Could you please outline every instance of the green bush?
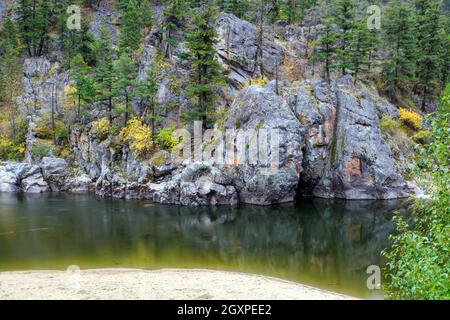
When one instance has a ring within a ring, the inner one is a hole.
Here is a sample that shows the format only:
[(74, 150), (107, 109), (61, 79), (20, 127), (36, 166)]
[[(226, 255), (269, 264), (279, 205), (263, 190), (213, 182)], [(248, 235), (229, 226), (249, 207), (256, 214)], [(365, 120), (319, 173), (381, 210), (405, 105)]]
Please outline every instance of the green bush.
[(163, 149), (170, 151), (181, 142), (179, 141), (181, 140), (173, 138), (174, 128), (170, 127), (165, 127), (167, 128), (161, 128), (158, 132), (156, 136), (156, 139)]
[(34, 144), (32, 148), (31, 154), (33, 158), (39, 158), (41, 159), (49, 155), (50, 151), (51, 151), (51, 147), (47, 145), (41, 144)]
[(429, 117), (431, 124), (431, 141), (420, 150), (420, 156), (418, 160), (419, 170), (422, 175), (431, 177), (433, 185), (429, 199), (416, 201), (413, 217), (415, 221), (410, 225), (400, 216), (396, 216), (397, 229), (395, 234), (390, 236), (393, 243), (391, 248), (383, 251), (383, 255), (387, 258), (386, 272), (387, 280), (384, 286), (386, 297), (392, 299), (450, 299), (450, 157), (450, 115), (449, 111), (450, 95), (450, 85), (444, 94), (437, 114)]

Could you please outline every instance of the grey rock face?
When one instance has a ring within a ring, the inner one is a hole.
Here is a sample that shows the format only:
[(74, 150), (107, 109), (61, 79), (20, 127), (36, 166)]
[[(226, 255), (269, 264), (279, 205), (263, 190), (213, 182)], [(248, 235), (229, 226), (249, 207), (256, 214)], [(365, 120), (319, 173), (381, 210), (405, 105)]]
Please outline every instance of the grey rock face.
[(358, 94), (349, 77), (344, 77), (336, 83), (335, 89), (337, 100), (336, 117), (334, 131), (334, 137), (328, 157), (328, 164), (318, 184), (314, 189), (313, 195), (327, 198), (362, 199), (389, 199), (406, 197), (411, 190), (397, 171), (390, 148), (383, 139), (380, 131), (378, 113), (372, 100)]
[(110, 33), (113, 44), (116, 44), (118, 39), (118, 29), (115, 25), (118, 19), (114, 14), (115, 10), (111, 6), (110, 1), (99, 1), (98, 7), (94, 10), (92, 14), (91, 31), (97, 40), (100, 38), (100, 30), (102, 22), (106, 23), (106, 27), (107, 27)]
[(10, 163), (3, 163), (1, 164), (0, 165), (0, 192), (6, 192), (11, 193), (18, 192), (20, 191), (20, 187), (18, 185), (17, 169), (16, 166), (15, 166)]
[(22, 79), (22, 84), (24, 91), (22, 95), (18, 97), (17, 102), (19, 109), (22, 113), (28, 113), (32, 112), (38, 114), (50, 113), (52, 108), (52, 100), (54, 103), (55, 110), (57, 113), (59, 104), (54, 101), (61, 101), (63, 96), (64, 88), (69, 82), (69, 72), (61, 70), (59, 63), (52, 63), (44, 57), (37, 57), (35, 58), (26, 58), (23, 64), (23, 71), (24, 75)]
[(37, 193), (41, 193), (55, 191), (67, 190), (66, 179), (68, 172), (67, 164), (64, 159), (52, 158), (44, 158), (41, 164), (15, 163), (11, 162), (7, 162), (0, 164), (0, 192), (14, 192)]
[(259, 64), (263, 64), (264, 74), (273, 75), (275, 71), (275, 65), (281, 61), (283, 57), (282, 49), (273, 41), (273, 34), (269, 31), (265, 29), (262, 48), (262, 61), (259, 61), (258, 52), (259, 42), (257, 29), (255, 25), (240, 19), (232, 14), (225, 13), (221, 13), (216, 22), (215, 29), (218, 36), (219, 42), (216, 46), (217, 52), (221, 60), (227, 67), (229, 75), (228, 76), (229, 80), (237, 87), (241, 86), (245, 81), (253, 75), (259, 75)]
[(25, 165), (20, 175), (20, 184), (23, 192), (28, 193), (42, 193), (51, 191), (51, 190), (47, 182), (44, 180), (41, 169), (38, 165)]
[(192, 207), (210, 205), (236, 205), (238, 202), (238, 196), (235, 188), (232, 184), (232, 179), (219, 169), (208, 164), (197, 162), (189, 165), (180, 173), (174, 176), (171, 180), (157, 184), (153, 183), (149, 183), (149, 198), (155, 202), (166, 204), (179, 204)]
[(90, 191), (91, 190), (92, 182), (91, 178), (86, 174), (83, 174), (70, 179), (69, 179), (67, 183), (68, 189), (71, 193), (86, 193)]
[(43, 177), (47, 183), (48, 182), (50, 186), (52, 191), (60, 191), (64, 190), (67, 186), (66, 185), (66, 180), (69, 173), (68, 170), (68, 166), (67, 162), (63, 159), (58, 158), (44, 157), (40, 165), (42, 172)]
[[(263, 88), (256, 86), (250, 86), (240, 93), (231, 107), (226, 125), (228, 129), (238, 129), (249, 132), (250, 130), (265, 131), (270, 134), (276, 130), (279, 136), (278, 146), (279, 150), (278, 159), (279, 164), (274, 172), (266, 172), (265, 163), (251, 164), (247, 162), (236, 167), (234, 182), (238, 191), (240, 200), (245, 203), (259, 204), (264, 205), (293, 201), (295, 197), (299, 176), (302, 171), (302, 162), (303, 158), (302, 149), (304, 142), (306, 130), (297, 119), (284, 97), (277, 95), (270, 84)], [(271, 143), (268, 147), (270, 152), (276, 152)], [(252, 143), (248, 139), (247, 144)]]
[(181, 174), (180, 183), (180, 204), (188, 206), (213, 205), (234, 205), (238, 203), (237, 193), (235, 189), (231, 184), (232, 180), (222, 171), (205, 163), (194, 163), (185, 168)]

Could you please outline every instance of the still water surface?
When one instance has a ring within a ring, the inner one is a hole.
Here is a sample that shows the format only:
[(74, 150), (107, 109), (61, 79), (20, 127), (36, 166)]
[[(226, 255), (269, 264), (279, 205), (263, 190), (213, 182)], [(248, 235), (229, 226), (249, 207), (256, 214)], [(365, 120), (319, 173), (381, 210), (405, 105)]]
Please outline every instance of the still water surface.
[(387, 201), (349, 201), (312, 199), (302, 200), (298, 203), (266, 207), (250, 206), (207, 208), (192, 208), (157, 205), (142, 201), (123, 201), (99, 199), (92, 195), (24, 195), (0, 194), (0, 271), (43, 269), (55, 269), (64, 270), (70, 265), (77, 265), (83, 268), (98, 268), (125, 267), (154, 269), (159, 268), (205, 268), (253, 273), (273, 276), (364, 298), (381, 298), (383, 293), (366, 289), (366, 268), (370, 265), (383, 265), (379, 252), (389, 244), (388, 236), (393, 230), (392, 215), (394, 211), (408, 212), (409, 203), (405, 200)]

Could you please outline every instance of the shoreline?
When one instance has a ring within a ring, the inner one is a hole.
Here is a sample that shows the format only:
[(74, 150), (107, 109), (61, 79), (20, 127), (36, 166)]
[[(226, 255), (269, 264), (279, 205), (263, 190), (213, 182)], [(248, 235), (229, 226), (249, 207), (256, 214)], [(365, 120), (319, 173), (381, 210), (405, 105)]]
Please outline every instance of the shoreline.
[(81, 270), (73, 268), (68, 271), (32, 271), (0, 272), (0, 299), (7, 300), (101, 300), (243, 300), (351, 300), (358, 298), (272, 277), (259, 275), (234, 272), (199, 269), (163, 269), (155, 270), (133, 269), (99, 269)]

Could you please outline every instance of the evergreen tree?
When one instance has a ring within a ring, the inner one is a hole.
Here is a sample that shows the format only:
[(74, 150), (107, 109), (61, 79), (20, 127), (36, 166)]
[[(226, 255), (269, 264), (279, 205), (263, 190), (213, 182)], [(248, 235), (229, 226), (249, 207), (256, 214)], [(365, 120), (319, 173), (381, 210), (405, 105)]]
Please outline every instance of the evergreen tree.
[(11, 139), (16, 139), (17, 137), (18, 125), (16, 120), (19, 114), (17, 107), (16, 100), (22, 90), (22, 86), (21, 82), (22, 78), (22, 68), (19, 51), (15, 45), (14, 47), (14, 40), (11, 39), (11, 42), (7, 43), (3, 53), (0, 57), (0, 105), (5, 105), (7, 110), (3, 111), (10, 123), (11, 129)]
[(441, 81), (442, 89), (445, 89), (450, 80), (449, 78), (450, 64), (450, 36), (447, 32), (442, 32), (441, 35), (441, 40), (442, 46), (441, 44), (440, 61), (442, 62), (441, 71)]
[(167, 5), (163, 11), (163, 23), (162, 27), (164, 34), (164, 38), (163, 40), (165, 44), (164, 55), (167, 58), (171, 58), (175, 49), (177, 45), (177, 40), (175, 35), (176, 31), (180, 29), (186, 12), (187, 8), (186, 4), (184, 0), (169, 0)]
[(415, 0), (416, 16), (416, 27), (418, 51), (416, 77), (417, 75), (417, 87), (421, 93), (421, 104), (422, 110), (425, 110), (427, 101), (433, 96), (434, 92), (438, 86), (439, 79), (441, 75), (440, 68), (442, 66), (441, 57), (441, 48), (442, 42), (440, 41), (442, 29), (441, 30), (440, 9), (440, 1), (436, 0)]
[(59, 42), (62, 49), (64, 61), (67, 66), (70, 67), (70, 63), (77, 54), (81, 54), (86, 63), (91, 66), (95, 65), (95, 40), (93, 35), (90, 30), (89, 23), (84, 19), (81, 20), (81, 30), (69, 30), (67, 27), (67, 20), (69, 16), (65, 10), (59, 15)]
[(98, 40), (97, 57), (97, 63), (95, 80), (97, 84), (97, 95), (96, 100), (106, 103), (107, 105), (109, 120), (110, 124), (112, 124), (113, 117), (112, 113), (114, 92), (113, 93), (114, 71), (113, 59), (115, 54), (112, 48), (112, 41), (110, 32), (104, 20), (102, 20), (99, 32), (100, 34), (100, 39)]
[(137, 5), (136, 0), (129, 0), (127, 7), (120, 20), (121, 21), (121, 25), (119, 43), (119, 52), (129, 54), (129, 55), (133, 53), (140, 48), (142, 42), (141, 27), (142, 22), (139, 8)]
[(95, 96), (95, 84), (94, 79), (91, 68), (86, 64), (82, 55), (79, 53), (71, 60), (71, 67), (70, 72), (71, 80), (74, 80), (76, 89), (76, 92), (74, 92), (77, 102), (77, 116), (79, 120), (81, 118), (84, 104), (92, 102)]
[(350, 67), (353, 72), (354, 83), (358, 82), (359, 76), (363, 73), (368, 73), (370, 64), (370, 53), (375, 46), (375, 38), (372, 33), (367, 27), (367, 21), (363, 20), (358, 26), (355, 30), (350, 44)]
[(121, 98), (125, 101), (125, 105), (124, 109), (118, 109), (119, 112), (123, 112), (125, 115), (125, 126), (128, 121), (131, 108), (130, 107), (131, 100), (135, 93), (135, 91), (137, 72), (136, 67), (133, 61), (127, 54), (123, 53), (118, 59), (114, 61), (114, 70), (115, 78), (113, 84), (113, 93), (115, 97)]
[(52, 6), (48, 0), (20, 0), (16, 9), (18, 28), (23, 44), (26, 46), (29, 56), (39, 56), (43, 54), (48, 44), (50, 38), (49, 36), (52, 14)]
[(341, 69), (343, 75), (347, 74), (347, 68), (351, 67), (351, 62), (349, 58), (351, 54), (350, 43), (352, 38), (352, 34), (355, 28), (355, 5), (354, 0), (337, 0), (336, 4), (335, 13), (335, 18), (336, 24), (340, 27), (342, 31), (340, 36), (339, 57), (339, 63), (338, 65)]
[(186, 35), (186, 46), (189, 52), (183, 57), (191, 63), (191, 72), (192, 80), (187, 88), (187, 92), (188, 96), (196, 100), (196, 105), (189, 113), (187, 119), (198, 119), (203, 121), (204, 127), (208, 122), (214, 109), (216, 90), (223, 82), (220, 65), (215, 57), (216, 53), (214, 46), (218, 41), (213, 25), (214, 20), (217, 14), (211, 5), (207, 4), (196, 10), (192, 18), (193, 19), (192, 26)]
[(324, 63), (325, 77), (328, 83), (330, 83), (331, 78), (330, 74), (333, 67), (336, 56), (337, 48), (337, 41), (338, 37), (337, 33), (333, 29), (332, 24), (330, 19), (325, 19), (324, 23), (325, 25), (321, 33), (321, 37), (317, 42), (317, 49), (312, 58), (313, 62), (319, 61)]
[(18, 36), (16, 27), (12, 19), (6, 19), (0, 34), (0, 54), (5, 51), (6, 47), (10, 45), (15, 48), (18, 48), (19, 44)]
[(407, 90), (414, 81), (415, 74), (416, 42), (414, 35), (414, 22), (410, 5), (398, 1), (391, 6), (387, 10), (383, 21), (384, 31), (383, 39), (385, 44), (385, 48), (389, 50), (389, 55), (386, 61), (383, 63), (381, 77), (385, 85), (385, 89), (391, 97), (397, 88)]
[(153, 25), (154, 20), (153, 13), (153, 9), (151, 5), (150, 0), (141, 0), (140, 6), (139, 6), (141, 17), (141, 26), (144, 30), (144, 38), (150, 32)]

